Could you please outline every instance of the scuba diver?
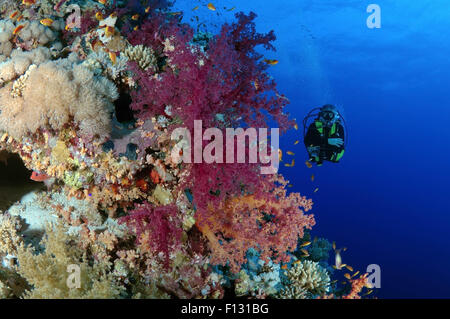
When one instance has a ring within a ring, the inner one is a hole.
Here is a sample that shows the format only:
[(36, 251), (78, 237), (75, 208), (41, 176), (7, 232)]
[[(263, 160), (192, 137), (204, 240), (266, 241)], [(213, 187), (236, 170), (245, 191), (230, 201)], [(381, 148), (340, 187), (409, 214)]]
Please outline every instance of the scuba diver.
[[(305, 118), (303, 122), (304, 128), (304, 143), (309, 155), (309, 161), (313, 163), (314, 161), (319, 167), (325, 161), (336, 163), (343, 157), (346, 144), (344, 127), (345, 121), (335, 106), (328, 104), (320, 108), (313, 109)], [(316, 117), (314, 121), (308, 126), (307, 125), (308, 119), (312, 117)], [(312, 113), (318, 110), (317, 114)], [(305, 135), (306, 127), (308, 127), (307, 131)]]

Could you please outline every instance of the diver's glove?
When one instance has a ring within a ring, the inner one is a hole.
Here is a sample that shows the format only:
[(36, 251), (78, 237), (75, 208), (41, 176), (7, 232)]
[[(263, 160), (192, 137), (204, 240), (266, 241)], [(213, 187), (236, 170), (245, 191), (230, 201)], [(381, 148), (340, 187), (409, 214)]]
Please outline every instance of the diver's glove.
[(328, 140), (328, 144), (332, 146), (338, 147), (342, 147), (344, 143), (344, 142), (342, 138), (329, 138)]
[(319, 159), (319, 155), (320, 147), (318, 146), (311, 146), (307, 147), (307, 149), (308, 152), (310, 157), (310, 161), (313, 162), (317, 160), (315, 159)]

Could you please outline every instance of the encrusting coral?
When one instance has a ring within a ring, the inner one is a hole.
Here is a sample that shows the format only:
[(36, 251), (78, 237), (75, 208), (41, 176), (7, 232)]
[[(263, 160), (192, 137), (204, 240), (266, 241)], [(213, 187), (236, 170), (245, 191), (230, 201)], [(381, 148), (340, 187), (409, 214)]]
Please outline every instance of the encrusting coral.
[[(104, 4), (88, 0), (79, 0), (80, 17), (66, 10), (73, 2), (44, 0), (29, 7), (8, 1), (0, 3), (4, 11), (0, 20), (0, 153), (4, 159), (10, 154), (18, 154), (35, 182), (44, 182), (46, 187), (25, 196), (0, 215), (0, 297), (12, 298), (221, 298), (231, 291), (239, 296), (253, 298), (334, 298), (338, 295), (331, 285), (326, 263), (329, 246), (325, 241), (315, 243), (299, 257), (297, 245), (309, 241), (309, 230), (315, 225), (311, 200), (297, 193), (288, 193), (286, 180), (279, 174), (261, 176), (262, 163), (179, 163), (173, 155), (176, 143), (170, 136), (178, 128), (185, 128), (193, 134), (195, 120), (201, 120), (204, 127), (214, 127), (221, 132), (242, 126), (269, 128), (269, 123), (274, 123), (284, 132), (296, 123), (283, 111), (289, 100), (279, 92), (258, 47), (273, 50), (274, 33), (256, 33), (255, 14), (237, 13), (235, 23), (224, 24), (217, 34), (195, 31), (194, 27), (181, 21), (167, 1), (154, 1), (146, 8), (138, 1), (109, 1)], [(358, 298), (364, 279), (353, 279), (354, 287), (346, 296)], [(77, 281), (81, 288), (72, 288)]]

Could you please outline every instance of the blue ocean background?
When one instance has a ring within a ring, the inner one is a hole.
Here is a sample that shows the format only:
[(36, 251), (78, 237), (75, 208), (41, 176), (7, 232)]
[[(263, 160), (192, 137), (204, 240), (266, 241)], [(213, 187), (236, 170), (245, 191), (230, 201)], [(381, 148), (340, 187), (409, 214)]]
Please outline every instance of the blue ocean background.
[[(281, 140), (281, 149), (295, 152), (296, 165), (292, 168), (282, 167), (281, 171), (293, 185), (292, 190), (312, 198), (317, 224), (312, 232), (313, 236), (323, 237), (349, 249), (342, 254), (343, 262), (363, 272), (369, 264), (378, 264), (381, 268), (381, 287), (374, 296), (381, 298), (450, 298), (450, 207), (449, 202), (450, 110), (449, 106), (450, 80), (450, 2), (446, 0), (380, 0), (375, 2), (358, 0), (279, 0), (214, 1), (218, 12), (211, 12), (205, 8), (208, 2), (178, 0), (175, 7), (186, 11), (185, 20), (197, 14), (213, 28), (215, 24), (233, 21), (233, 13), (222, 9), (236, 6), (236, 11), (257, 12), (257, 30), (261, 32), (275, 30), (277, 52), (266, 52), (266, 58), (280, 60), (278, 65), (271, 67), (270, 72), (278, 83), (280, 91), (292, 101), (287, 110), (301, 124), (303, 117), (313, 108), (328, 103), (337, 105), (347, 121), (349, 138), (345, 156), (339, 164), (327, 164), (309, 169), (304, 165), (307, 155), (302, 143), (293, 146), (295, 140), (302, 140), (302, 128), (288, 132)], [(365, 23), (369, 15), (365, 10), (373, 2), (381, 7), (381, 29), (369, 29)], [(311, 173), (315, 174), (315, 181), (311, 182)], [(192, 11), (197, 4), (202, 9)], [(285, 154), (285, 162), (291, 159)]]

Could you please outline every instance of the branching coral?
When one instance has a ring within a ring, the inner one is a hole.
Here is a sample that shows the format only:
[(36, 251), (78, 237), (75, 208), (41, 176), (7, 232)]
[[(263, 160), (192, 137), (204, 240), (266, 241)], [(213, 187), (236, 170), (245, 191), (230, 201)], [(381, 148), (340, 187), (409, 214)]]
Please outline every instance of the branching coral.
[(155, 53), (151, 48), (140, 45), (135, 46), (129, 46), (125, 49), (123, 53), (130, 61), (136, 61), (140, 68), (146, 71), (150, 68), (156, 69), (157, 65), (157, 59)]
[[(309, 293), (309, 295), (322, 295), (328, 292), (330, 287), (330, 279), (326, 270), (316, 262), (304, 260), (303, 261), (295, 263), (292, 268), (287, 271), (286, 275), (289, 281), (288, 286), (281, 292), (280, 297), (291, 299), (304, 296), (303, 292), (305, 291)], [(294, 289), (291, 285), (296, 287)]]

